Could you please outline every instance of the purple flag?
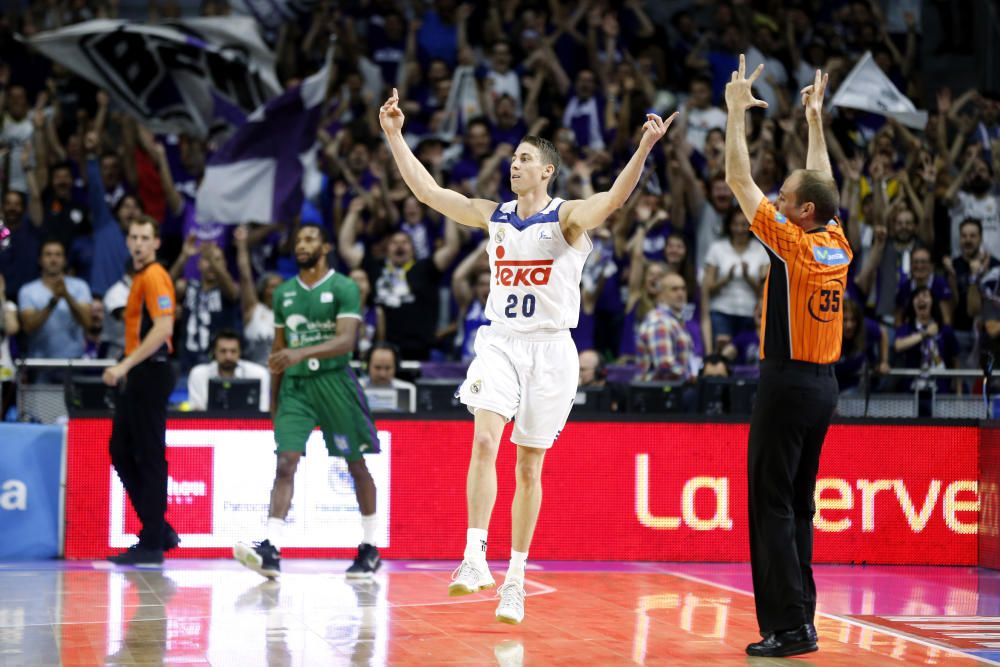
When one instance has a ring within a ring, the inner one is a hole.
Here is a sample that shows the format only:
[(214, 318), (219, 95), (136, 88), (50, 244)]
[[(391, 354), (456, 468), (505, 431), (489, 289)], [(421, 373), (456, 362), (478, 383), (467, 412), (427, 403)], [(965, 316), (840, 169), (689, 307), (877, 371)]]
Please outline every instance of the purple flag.
[(320, 122), (330, 63), (301, 84), (286, 91), (253, 112), (247, 120), (209, 161), (196, 200), (197, 219), (233, 224), (260, 222), (292, 221), (299, 212), (303, 198), (301, 184), (306, 162), (312, 159), (318, 126)]

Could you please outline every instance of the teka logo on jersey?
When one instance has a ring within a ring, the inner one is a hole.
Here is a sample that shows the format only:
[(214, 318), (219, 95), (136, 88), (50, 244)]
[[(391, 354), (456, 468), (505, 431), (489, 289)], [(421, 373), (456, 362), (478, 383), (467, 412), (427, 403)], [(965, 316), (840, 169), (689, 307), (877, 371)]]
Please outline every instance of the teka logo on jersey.
[[(179, 534), (211, 534), (213, 530), (213, 515), (214, 449), (210, 447), (167, 447), (168, 470), (167, 491), (167, 520)], [(139, 523), (130, 506), (127, 511), (126, 533), (139, 530)]]
[(503, 246), (496, 248), (495, 275), (495, 284), (508, 287), (531, 286), (543, 286), (548, 284), (550, 277), (554, 260), (550, 259), (524, 260), (503, 260), (505, 253)]

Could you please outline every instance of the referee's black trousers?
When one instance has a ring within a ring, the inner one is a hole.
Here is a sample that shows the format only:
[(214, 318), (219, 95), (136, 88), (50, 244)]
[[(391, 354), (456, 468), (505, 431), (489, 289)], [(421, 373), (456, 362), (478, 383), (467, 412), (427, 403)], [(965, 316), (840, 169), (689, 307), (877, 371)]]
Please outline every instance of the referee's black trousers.
[(814, 494), (822, 445), (837, 402), (838, 386), (831, 366), (792, 361), (774, 361), (764, 360), (751, 420), (748, 451), (749, 531), (752, 572), (757, 618), (761, 634), (795, 628), (814, 620), (816, 593), (812, 570)]
[(165, 530), (165, 514), (167, 507), (167, 469), (165, 439), (167, 402), (174, 385), (174, 374), (169, 362), (149, 360), (136, 366), (128, 373), (124, 386), (118, 394), (109, 448), (112, 463), (142, 524), (139, 541), (144, 548), (162, 549)]

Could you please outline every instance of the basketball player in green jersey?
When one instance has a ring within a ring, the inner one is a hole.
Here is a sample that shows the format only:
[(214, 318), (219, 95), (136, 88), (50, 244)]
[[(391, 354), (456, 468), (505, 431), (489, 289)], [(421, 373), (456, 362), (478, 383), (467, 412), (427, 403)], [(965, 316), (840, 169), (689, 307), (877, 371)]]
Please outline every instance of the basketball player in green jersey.
[(379, 452), (379, 444), (366, 399), (349, 365), (361, 320), (359, 291), (353, 280), (330, 269), (326, 258), (331, 249), (325, 230), (317, 225), (302, 225), (297, 232), (294, 251), (299, 270), (298, 276), (276, 287), (272, 298), (275, 322), (275, 340), (269, 360), (271, 375), (271, 412), (277, 449), (277, 471), (272, 491), (265, 539), (251, 544), (240, 542), (233, 548), (234, 557), (244, 565), (266, 577), (275, 579), (280, 573), (280, 557), (285, 519), (292, 502), (294, 475), (312, 429), (319, 425), (330, 455), (344, 457), (351, 473), (361, 514), (363, 537), (356, 559), (345, 574), (352, 579), (369, 579), (382, 563), (375, 543), (376, 527), (376, 488), (362, 455)]

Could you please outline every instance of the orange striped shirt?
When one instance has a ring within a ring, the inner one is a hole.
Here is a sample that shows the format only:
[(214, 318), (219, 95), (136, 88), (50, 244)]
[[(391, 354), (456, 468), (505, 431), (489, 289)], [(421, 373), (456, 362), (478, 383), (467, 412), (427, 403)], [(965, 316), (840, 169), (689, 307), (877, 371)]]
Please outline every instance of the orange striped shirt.
[[(176, 309), (175, 291), (169, 273), (158, 262), (153, 262), (134, 275), (124, 313), (125, 333), (125, 354), (128, 355), (138, 347), (143, 337), (148, 333), (157, 317), (175, 315)], [(153, 357), (164, 357), (172, 351), (172, 338), (168, 337), (164, 346), (153, 355)]]
[(848, 269), (853, 255), (845, 235), (839, 224), (831, 222), (824, 227), (808, 232), (788, 220), (765, 197), (760, 204), (751, 224), (751, 232), (761, 241), (768, 253), (771, 263), (764, 289), (760, 337), (762, 359), (803, 361), (824, 364), (833, 363), (840, 359), (842, 339), (843, 305), (846, 294)]

